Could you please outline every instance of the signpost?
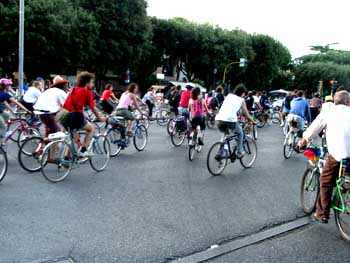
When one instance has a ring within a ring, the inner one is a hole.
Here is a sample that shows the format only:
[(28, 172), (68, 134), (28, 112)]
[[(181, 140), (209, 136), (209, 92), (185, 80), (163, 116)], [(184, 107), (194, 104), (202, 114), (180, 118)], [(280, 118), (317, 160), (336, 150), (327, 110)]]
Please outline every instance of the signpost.
[(23, 94), (23, 90), (24, 74), (23, 70), (24, 58), (24, 1), (26, 0), (20, 0), (19, 13), (19, 22), (20, 20), (19, 28), (19, 55), (18, 53), (19, 59), (19, 64), (18, 71), (19, 75), (18, 82), (18, 91), (19, 89), (18, 95), (20, 98)]

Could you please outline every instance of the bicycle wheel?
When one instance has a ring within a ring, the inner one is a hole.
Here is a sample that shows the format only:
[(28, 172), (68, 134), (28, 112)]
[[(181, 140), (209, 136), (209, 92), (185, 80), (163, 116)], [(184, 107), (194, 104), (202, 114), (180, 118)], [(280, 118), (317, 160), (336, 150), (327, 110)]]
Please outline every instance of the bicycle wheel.
[(162, 110), (158, 112), (156, 116), (156, 120), (158, 125), (161, 126), (165, 126), (167, 123), (169, 119), (168, 117), (168, 113), (167, 110)]
[(250, 136), (246, 136), (246, 138), (244, 142), (243, 143), (243, 148), (246, 153), (240, 160), (241, 165), (245, 168), (251, 168), (254, 163), (255, 163), (257, 156), (257, 147), (256, 143)]
[[(344, 210), (346, 211), (339, 211), (338, 209), (334, 209), (335, 218), (336, 226), (342, 237), (342, 238), (348, 242), (350, 242), (350, 194), (349, 190), (342, 194), (342, 195), (344, 203)], [(336, 205), (339, 208), (343, 207), (342, 206), (342, 202), (338, 196), (337, 198)]]
[(91, 150), (94, 155), (94, 156), (89, 159), (89, 161), (90, 165), (94, 171), (100, 172), (104, 170), (108, 165), (110, 160), (110, 154), (111, 156), (110, 149), (110, 144), (108, 139), (103, 135), (98, 135), (92, 140)]
[(218, 142), (214, 144), (213, 144), (208, 153), (207, 158), (207, 166), (208, 170), (213, 176), (217, 176), (221, 174), (224, 170), (226, 167), (228, 159), (228, 152), (224, 147), (224, 143)]
[(167, 124), (167, 132), (170, 137), (173, 133), (175, 129), (175, 125), (176, 123), (174, 119), (175, 118), (171, 118), (171, 120), (170, 118)]
[(148, 131), (150, 125), (150, 121), (148, 117), (147, 116), (143, 116), (143, 118), (139, 120), (139, 123), (145, 126), (145, 127)]
[[(293, 136), (294, 137), (291, 133), (285, 140), (283, 148), (283, 152), (285, 160), (286, 159), (288, 159), (292, 156), (293, 152), (293, 142), (291, 142), (290, 136)], [(293, 139), (294, 141), (294, 138)]]
[(195, 147), (193, 146), (189, 146), (189, 160), (192, 161), (193, 161), (195, 152)]
[(34, 136), (40, 136), (40, 131), (36, 128), (30, 127), (28, 127), (24, 130), (19, 131), (18, 135), (17, 144), (19, 148), (20, 148), (22, 144), (26, 139), (31, 137)]
[(69, 174), (73, 167), (74, 159), (72, 146), (65, 141), (56, 141), (52, 142), (44, 148), (44, 151), (41, 158), (41, 170), (44, 177), (49, 181), (55, 183), (59, 182), (65, 179)]
[(320, 177), (319, 170), (308, 167), (304, 173), (301, 184), (300, 198), (301, 204), (303, 209), (306, 214), (310, 214), (314, 211), (319, 194), (320, 189), (319, 178)]
[(211, 116), (208, 116), (206, 119), (207, 127), (210, 129), (214, 128), (215, 124), (215, 117)]
[(29, 138), (23, 142), (18, 152), (18, 158), (20, 166), (26, 171), (31, 172), (36, 172), (40, 170), (41, 168), (41, 157), (44, 145), (44, 139), (40, 137), (31, 137)]
[(111, 157), (115, 157), (120, 154), (120, 153), (122, 149), (120, 142), (122, 141), (122, 139), (120, 131), (116, 129), (110, 129), (107, 133), (106, 137), (110, 144), (110, 155)]
[(174, 131), (171, 135), (171, 140), (172, 144), (176, 147), (180, 147), (182, 145), (186, 138), (186, 132), (176, 131)]
[(281, 124), (281, 122), (280, 113), (278, 112), (274, 112), (272, 115), (271, 120), (272, 118), (272, 123), (277, 124)]
[(266, 123), (263, 115), (261, 114), (259, 115), (257, 115), (256, 121), (256, 125), (258, 128), (262, 128), (264, 127)]
[(136, 150), (141, 151), (143, 151), (145, 148), (148, 142), (148, 133), (146, 127), (143, 125), (138, 125), (135, 130), (134, 133), (133, 142), (136, 149)]
[[(20, 127), (10, 138), (10, 140), (17, 143), (18, 141), (19, 131), (20, 133), (21, 129)], [(18, 123), (14, 122), (15, 123), (10, 123), (8, 126), (7, 131), (12, 131), (16, 128), (17, 128)]]
[(0, 182), (4, 179), (7, 173), (8, 165), (7, 153), (5, 151), (1, 146), (0, 148)]

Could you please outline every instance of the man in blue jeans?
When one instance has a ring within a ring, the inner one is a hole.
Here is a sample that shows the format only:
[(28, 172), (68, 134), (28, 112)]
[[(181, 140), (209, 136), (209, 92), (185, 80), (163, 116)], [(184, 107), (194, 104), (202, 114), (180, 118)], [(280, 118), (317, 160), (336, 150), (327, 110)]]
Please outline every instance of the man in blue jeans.
[(305, 125), (305, 121), (306, 121), (311, 124), (311, 119), (310, 108), (308, 102), (303, 98), (304, 94), (304, 92), (302, 91), (298, 91), (297, 93), (297, 97), (292, 100), (291, 103), (291, 107), (290, 112), (287, 119), (289, 123), (293, 121), (297, 122), (297, 127), (299, 131), (303, 130)]

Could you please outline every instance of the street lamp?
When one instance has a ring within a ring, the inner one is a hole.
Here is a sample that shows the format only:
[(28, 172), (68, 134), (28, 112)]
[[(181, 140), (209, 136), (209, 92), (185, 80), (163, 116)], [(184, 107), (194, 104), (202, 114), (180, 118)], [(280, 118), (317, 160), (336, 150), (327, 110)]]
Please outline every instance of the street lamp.
[(247, 62), (248, 61), (244, 58), (241, 58), (240, 61), (237, 62), (237, 61), (232, 62), (228, 64), (225, 68), (223, 78), (223, 83), (225, 83), (226, 79), (226, 75), (227, 71), (230, 66), (235, 64), (239, 64), (239, 67), (245, 67), (245, 66)]
[(214, 68), (213, 73), (213, 85), (212, 89), (214, 90), (215, 88), (216, 80), (217, 68)]
[(19, 73), (18, 82), (19, 86), (18, 84), (19, 91), (18, 94), (20, 98), (23, 94), (23, 88), (24, 74), (23, 70), (24, 58), (24, 1), (26, 0), (20, 0), (19, 13), (19, 22), (20, 20), (19, 27), (19, 56), (18, 54), (19, 60), (18, 73)]

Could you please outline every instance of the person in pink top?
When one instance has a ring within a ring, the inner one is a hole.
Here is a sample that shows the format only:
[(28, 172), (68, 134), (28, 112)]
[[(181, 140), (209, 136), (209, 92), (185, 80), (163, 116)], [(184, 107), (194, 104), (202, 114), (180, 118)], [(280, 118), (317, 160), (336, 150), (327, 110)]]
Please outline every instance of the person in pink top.
[(130, 137), (133, 135), (132, 130), (134, 117), (133, 112), (129, 110), (129, 106), (133, 106), (139, 111), (141, 115), (141, 119), (143, 118), (143, 114), (138, 104), (138, 99), (136, 95), (138, 92), (138, 85), (134, 83), (131, 83), (121, 97), (115, 113), (116, 116), (119, 116), (124, 118), (129, 121), (128, 129), (127, 133)]
[(186, 91), (185, 91), (181, 93), (180, 105), (180, 113), (187, 119), (189, 119), (189, 112), (188, 110), (189, 102), (191, 98), (191, 92), (193, 88), (195, 88), (193, 84), (192, 83), (188, 83), (187, 85), (186, 83)]
[(205, 122), (205, 113), (209, 111), (205, 101), (200, 95), (201, 95), (200, 89), (198, 88), (194, 88), (191, 93), (191, 96), (188, 107), (188, 111), (190, 112), (191, 118), (191, 123), (192, 129), (196, 129), (198, 125), (199, 126), (200, 126), (201, 131), (198, 135), (198, 141), (199, 145), (204, 145), (203, 140), (204, 133), (202, 132), (204, 131), (206, 127)]

